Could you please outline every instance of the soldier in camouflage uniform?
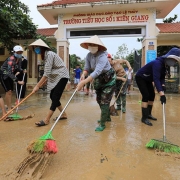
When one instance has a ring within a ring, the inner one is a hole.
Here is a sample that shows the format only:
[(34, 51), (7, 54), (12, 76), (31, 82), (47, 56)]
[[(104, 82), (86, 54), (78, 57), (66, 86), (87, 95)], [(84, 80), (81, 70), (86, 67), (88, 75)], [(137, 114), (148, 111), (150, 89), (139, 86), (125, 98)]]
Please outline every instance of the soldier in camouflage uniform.
[[(116, 99), (117, 108), (115, 109), (119, 110), (123, 110), (122, 111), (124, 114), (126, 111), (126, 93), (128, 86), (127, 75), (123, 67), (123, 63), (124, 64), (128, 67), (129, 71), (129, 73), (132, 69), (130, 63), (126, 60), (120, 59), (112, 60), (111, 54), (108, 54), (107, 56), (110, 63), (114, 70), (115, 70), (116, 74), (116, 84), (115, 97), (117, 97), (118, 95), (117, 101)], [(119, 92), (120, 92), (120, 94), (118, 97)], [(120, 89), (122, 88), (122, 90)], [(121, 90), (121, 92), (119, 91)]]
[[(106, 128), (105, 123), (107, 121), (111, 121), (109, 107), (113, 94), (115, 90), (116, 75), (114, 70), (111, 66), (107, 58), (106, 52), (105, 52), (107, 49), (103, 44), (99, 38), (95, 35), (88, 39), (84, 42), (80, 44), (83, 48), (87, 49), (90, 51), (87, 55), (86, 57), (84, 70), (82, 76), (81, 75), (81, 80), (77, 87), (78, 90), (82, 90), (80, 89), (87, 83), (92, 81), (93, 79), (94, 87), (95, 91), (96, 89), (97, 99), (97, 103), (98, 103), (101, 110), (101, 115), (100, 122), (99, 126), (94, 130), (97, 131), (102, 131)], [(89, 73), (89, 75), (85, 80), (85, 78)]]

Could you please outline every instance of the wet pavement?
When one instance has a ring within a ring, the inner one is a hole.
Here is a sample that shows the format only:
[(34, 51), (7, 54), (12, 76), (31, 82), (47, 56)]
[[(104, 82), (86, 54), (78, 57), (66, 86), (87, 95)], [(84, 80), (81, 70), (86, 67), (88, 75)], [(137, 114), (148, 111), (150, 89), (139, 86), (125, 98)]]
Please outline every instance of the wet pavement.
[[(95, 132), (97, 121), (100, 117), (100, 110), (96, 100), (95, 94), (87, 96), (84, 92), (77, 92), (68, 106), (66, 111), (68, 115), (68, 119), (59, 121), (55, 127), (52, 134), (55, 139), (59, 149), (58, 153), (54, 155), (53, 159), (43, 175), (42, 180), (146, 180), (180, 180), (180, 156), (158, 153), (153, 150), (146, 149), (145, 144), (151, 139), (161, 139), (163, 136), (162, 106), (159, 100), (159, 96), (157, 93), (152, 115), (158, 117), (158, 121), (151, 121), (153, 124), (152, 128), (140, 122), (141, 114), (141, 96), (138, 91), (134, 90), (127, 96), (127, 112), (123, 113), (119, 111), (119, 116), (111, 116), (112, 122), (106, 123), (106, 129), (102, 132)], [(24, 102), (19, 108), (19, 114), (23, 116), (34, 114), (35, 116), (29, 119), (10, 122), (0, 121), (0, 180), (4, 178), (3, 174), (15, 168), (27, 155), (26, 147), (34, 140), (47, 133), (55, 121), (52, 120), (48, 126), (40, 127), (34, 125), (35, 122), (43, 119), (49, 109), (50, 103), (49, 94), (40, 92), (33, 95)], [(166, 115), (166, 137), (172, 144), (180, 145), (180, 94), (167, 94)], [(63, 93), (62, 102), (63, 107), (67, 103), (73, 91)], [(60, 115), (57, 109), (52, 118)]]

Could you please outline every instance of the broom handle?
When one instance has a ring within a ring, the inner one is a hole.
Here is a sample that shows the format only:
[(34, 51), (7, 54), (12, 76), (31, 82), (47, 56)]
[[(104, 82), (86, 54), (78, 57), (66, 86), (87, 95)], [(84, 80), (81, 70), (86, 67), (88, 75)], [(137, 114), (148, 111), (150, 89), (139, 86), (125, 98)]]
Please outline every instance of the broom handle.
[(50, 130), (50, 132), (52, 132), (55, 126), (59, 120), (61, 116), (62, 115), (69, 104), (73, 97), (77, 91), (77, 88), (73, 93), (69, 100), (63, 109), (60, 114), (57, 118)]
[(163, 102), (163, 140), (165, 143), (166, 139), (166, 124), (165, 111), (165, 104)]
[[(111, 105), (114, 105), (118, 98), (122, 90), (122, 89), (124, 86), (127, 80), (128, 75), (126, 78), (126, 81), (124, 81), (118, 94), (113, 104)], [(129, 76), (129, 73), (128, 74)]]
[[(33, 94), (36, 92), (32, 91), (31, 93), (20, 102), (15, 106), (7, 113), (0, 119), (0, 121), (4, 119), (6, 117), (15, 109), (20, 105)], [(42, 82), (41, 86), (47, 81), (46, 79), (44, 82)]]
[(0, 121), (4, 119), (6, 117), (15, 109), (21, 104), (28, 98), (33, 94), (34, 94), (33, 90), (29, 95), (20, 102), (15, 106), (1, 118)]
[[(18, 95), (18, 94), (17, 92), (18, 104), (20, 101), (22, 89), (22, 86), (24, 85), (21, 85), (19, 94), (19, 98)], [(22, 81), (24, 81), (25, 74), (24, 72)], [(18, 106), (16, 109), (16, 114), (18, 111)], [(16, 93), (17, 91), (17, 82), (16, 84)]]

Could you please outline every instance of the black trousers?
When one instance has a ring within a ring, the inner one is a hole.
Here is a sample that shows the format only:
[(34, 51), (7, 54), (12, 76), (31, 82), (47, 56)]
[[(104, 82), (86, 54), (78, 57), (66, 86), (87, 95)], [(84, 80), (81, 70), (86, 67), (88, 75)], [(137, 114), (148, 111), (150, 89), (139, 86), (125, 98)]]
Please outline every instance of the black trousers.
[(155, 97), (155, 92), (152, 82), (148, 81), (147, 81), (141, 77), (139, 76), (135, 76), (136, 82), (139, 89), (142, 95), (142, 102), (154, 101)]
[(68, 79), (66, 78), (62, 78), (55, 87), (51, 90), (50, 94), (50, 98), (52, 101), (50, 108), (50, 110), (55, 111), (57, 107), (59, 107), (61, 104), (60, 99), (65, 88), (68, 81)]

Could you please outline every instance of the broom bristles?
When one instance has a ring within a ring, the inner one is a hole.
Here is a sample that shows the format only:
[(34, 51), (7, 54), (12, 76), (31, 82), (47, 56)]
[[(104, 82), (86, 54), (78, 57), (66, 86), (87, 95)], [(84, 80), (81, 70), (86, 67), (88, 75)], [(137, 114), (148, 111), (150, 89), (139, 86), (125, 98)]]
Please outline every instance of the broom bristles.
[(44, 148), (44, 152), (53, 153), (54, 153), (54, 154), (58, 152), (58, 150), (55, 140), (46, 140), (46, 144)]
[(157, 149), (164, 152), (169, 153), (180, 153), (180, 147), (176, 145), (166, 142), (160, 140), (152, 139), (146, 144), (147, 149), (148, 148), (155, 149)]
[(31, 143), (30, 144), (27, 148), (27, 149), (29, 152), (30, 153), (41, 153), (45, 152), (50, 153), (57, 153), (58, 150), (57, 147), (56, 143), (51, 133), (51, 131), (48, 132), (48, 133), (42, 136), (37, 140), (36, 140)]

